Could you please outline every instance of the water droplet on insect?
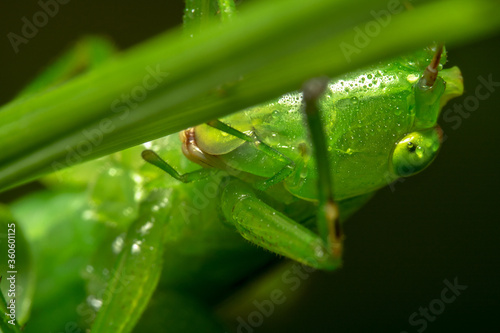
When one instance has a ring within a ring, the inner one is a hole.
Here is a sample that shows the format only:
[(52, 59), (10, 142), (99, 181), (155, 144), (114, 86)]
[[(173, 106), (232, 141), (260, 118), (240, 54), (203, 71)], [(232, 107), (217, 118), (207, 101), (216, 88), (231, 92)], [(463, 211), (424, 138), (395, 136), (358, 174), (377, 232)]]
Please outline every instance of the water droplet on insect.
[(153, 224), (152, 222), (148, 222), (142, 226), (139, 231), (139, 233), (143, 236), (144, 236), (149, 233), (149, 230), (151, 230), (153, 226)]
[(307, 176), (308, 173), (306, 168), (305, 168), (301, 170), (300, 174), (300, 178), (303, 180), (305, 180)]
[(316, 257), (320, 258), (324, 257), (324, 252), (321, 246), (317, 246), (315, 249), (315, 253)]
[(132, 244), (131, 249), (131, 254), (137, 254), (141, 252), (141, 248), (142, 242), (143, 241), (137, 240)]
[(112, 249), (113, 253), (118, 254), (120, 253), (123, 248), (125, 235), (124, 233), (115, 238), (115, 239), (112, 244)]
[(419, 77), (420, 76), (413, 74), (411, 74), (407, 76), (407, 81), (410, 83), (414, 83), (418, 81)]
[(99, 310), (103, 303), (102, 300), (98, 299), (94, 296), (93, 295), (89, 295), (87, 299), (87, 303), (96, 311), (100, 311)]
[(134, 200), (137, 202), (141, 201), (145, 194), (144, 190), (140, 187), (138, 187), (135, 192), (134, 195)]

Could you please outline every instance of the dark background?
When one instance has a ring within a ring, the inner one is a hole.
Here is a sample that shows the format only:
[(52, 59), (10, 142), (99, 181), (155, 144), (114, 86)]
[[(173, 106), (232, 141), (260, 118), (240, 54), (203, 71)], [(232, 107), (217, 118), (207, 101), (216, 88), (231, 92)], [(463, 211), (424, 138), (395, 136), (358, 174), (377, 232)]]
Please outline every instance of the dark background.
[[(448, 138), (437, 160), (423, 173), (395, 185), (395, 192), (388, 188), (381, 190), (371, 202), (348, 222), (345, 229), (347, 234), (344, 269), (331, 273), (317, 272), (309, 279), (302, 299), (285, 313), (278, 312), (254, 332), (415, 332), (422, 326), (410, 326), (408, 317), (440, 296), (445, 278), (451, 282), (457, 277), (459, 284), (468, 286), (433, 322), (429, 322), (426, 332), (498, 332), (500, 327), (498, 316), (500, 312), (499, 215), (499, 124), (500, 86), (455, 130), (448, 122), (440, 121)], [(126, 48), (164, 30), (181, 23), (183, 5), (182, 1), (90, 1), (74, 0), (59, 7), (59, 13), (26, 45), (21, 45), (19, 53), (14, 53), (6, 36), (10, 31), (20, 34), (22, 16), (30, 17), (41, 8), (33, 1), (19, 1), (0, 4), (1, 20), (0, 66), (1, 82), (0, 104), (5, 103), (42, 68), (82, 34), (97, 33), (107, 35), (121, 48)], [(462, 104), (463, 98), (475, 94), (479, 76), (486, 78), (491, 74), (494, 81), (500, 82), (500, 35), (449, 49), (449, 64), (461, 67), (465, 81), (464, 97), (451, 102), (445, 110), (455, 103)], [(19, 190), (3, 194), (0, 200), (11, 199), (30, 187), (24, 187)]]

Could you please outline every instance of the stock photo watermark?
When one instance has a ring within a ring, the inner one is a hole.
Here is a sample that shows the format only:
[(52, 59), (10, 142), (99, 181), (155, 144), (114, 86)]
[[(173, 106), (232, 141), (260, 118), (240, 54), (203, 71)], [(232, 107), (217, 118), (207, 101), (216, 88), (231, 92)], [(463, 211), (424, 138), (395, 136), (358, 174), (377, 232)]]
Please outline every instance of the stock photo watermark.
[[(7, 280), (8, 288), (6, 298), (5, 300), (7, 304), (7, 311), (6, 316), (10, 319), (8, 323), (14, 326), (16, 325), (16, 292), (17, 294), (16, 285), (17, 276), (16, 255), (16, 227), (15, 223), (8, 223), (7, 226), (7, 241), (6, 245), (7, 251), (7, 271), (5, 272), (7, 276), (5, 279)], [(0, 277), (0, 283), (3, 278), (3, 276)]]
[(6, 35), (16, 55), (20, 50), (20, 46), (30, 43), (28, 42), (36, 37), (40, 29), (46, 26), (51, 18), (55, 17), (59, 13), (60, 5), (68, 4), (71, 0), (39, 0), (38, 3), (40, 10), (36, 12), (29, 17), (25, 16), (21, 18), (22, 25), (18, 33), (10, 32)]
[[(478, 110), (481, 102), (489, 98), (495, 91), (497, 87), (500, 87), (500, 81), (493, 81), (493, 75), (489, 74), (486, 78), (480, 74), (477, 78), (478, 83), (474, 90), (474, 94), (470, 94), (465, 97), (462, 103), (454, 103), (452, 107), (448, 107), (442, 112), (445, 123), (450, 123), (453, 130), (458, 130), (461, 126), (464, 119), (468, 119), (471, 115), (473, 113)], [(446, 135), (442, 138), (445, 139)]]
[[(462, 292), (468, 288), (468, 286), (459, 283), (457, 277), (455, 277), (452, 283), (447, 278), (442, 282), (445, 286), (441, 291), (439, 297), (436, 298), (430, 301), (427, 306), (422, 306), (416, 311), (411, 314), (408, 319), (409, 324), (413, 327), (415, 327), (417, 332), (420, 333), (424, 332), (427, 328), (429, 324), (435, 321), (445, 311), (446, 307), (456, 301), (457, 297), (461, 295)], [(410, 333), (407, 331), (402, 331), (399, 333)]]

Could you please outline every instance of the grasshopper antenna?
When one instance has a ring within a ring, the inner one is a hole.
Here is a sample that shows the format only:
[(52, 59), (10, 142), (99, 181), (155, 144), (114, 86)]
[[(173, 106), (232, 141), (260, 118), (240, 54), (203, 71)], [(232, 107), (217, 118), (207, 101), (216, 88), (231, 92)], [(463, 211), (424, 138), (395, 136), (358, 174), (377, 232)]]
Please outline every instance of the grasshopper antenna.
[(434, 84), (436, 80), (438, 73), (438, 69), (443, 51), (443, 43), (439, 43), (437, 47), (436, 51), (433, 58), (431, 62), (426, 68), (424, 71), (422, 84), (428, 87), (432, 87)]

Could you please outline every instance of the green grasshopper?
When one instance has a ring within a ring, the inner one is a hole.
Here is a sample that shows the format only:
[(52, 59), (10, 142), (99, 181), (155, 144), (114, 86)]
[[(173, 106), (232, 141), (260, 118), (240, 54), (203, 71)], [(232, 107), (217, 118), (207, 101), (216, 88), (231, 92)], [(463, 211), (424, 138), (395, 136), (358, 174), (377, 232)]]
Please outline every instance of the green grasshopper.
[[(159, 205), (168, 215), (168, 222), (163, 226), (164, 242), (163, 272), (159, 280), (159, 288), (209, 301), (217, 297), (225, 287), (248, 273), (256, 264), (269, 259), (264, 253), (256, 254), (257, 249), (244, 242), (243, 238), (269, 251), (319, 269), (331, 270), (341, 266), (342, 240), (341, 221), (364, 204), (376, 190), (399, 178), (417, 174), (432, 162), (440, 146), (440, 132), (436, 122), (441, 107), (451, 98), (461, 94), (462, 86), (460, 71), (456, 68), (440, 70), (441, 48), (420, 51), (415, 54), (348, 74), (328, 83), (326, 91), (318, 101), (320, 116), (314, 106), (315, 100), (295, 93), (207, 124), (188, 129), (180, 133), (180, 137), (168, 137), (164, 143), (153, 143), (141, 154), (146, 160), (174, 177), (166, 183), (164, 175), (144, 173), (146, 188), (169, 188), (168, 201), (149, 205)], [(303, 120), (302, 104), (305, 98), (306, 106), (309, 131)], [(334, 201), (339, 205), (340, 216)]]
[[(173, 332), (221, 332), (221, 327), (205, 307), (224, 296), (233, 284), (272, 259), (274, 253), (319, 269), (333, 270), (341, 265), (343, 235), (341, 223), (368, 200), (376, 190), (401, 177), (406, 177), (422, 171), (435, 157), (440, 145), (440, 132), (436, 123), (440, 110), (449, 99), (461, 95), (463, 87), (458, 68), (441, 69), (447, 58), (441, 47), (437, 46), (353, 72), (329, 82), (320, 79), (308, 84), (303, 94), (291, 93), (259, 106), (185, 130), (178, 136), (171, 136), (137, 147), (93, 163), (96, 169), (103, 169), (95, 175), (81, 175), (84, 166), (66, 172), (67, 186), (91, 182), (90, 196), (92, 205), (86, 218), (113, 222), (117, 225), (107, 233), (114, 237), (112, 251), (119, 256), (104, 293), (96, 268), (100, 265), (108, 267), (115, 258), (111, 253), (102, 253), (105, 263), (94, 263), (88, 271), (89, 310), (99, 310), (91, 332), (129, 332), (140, 319), (137, 330), (146, 331), (155, 329), (155, 325), (168, 325)], [(141, 152), (145, 160), (167, 172), (172, 178), (137, 158)], [(126, 237), (118, 233), (128, 229)], [(52, 175), (46, 182), (55, 183)]]
[[(217, 323), (203, 307), (221, 298), (234, 283), (272, 259), (271, 252), (319, 269), (332, 270), (340, 266), (343, 234), (340, 222), (362, 206), (376, 190), (399, 178), (417, 174), (432, 162), (440, 146), (440, 132), (436, 122), (440, 109), (450, 98), (460, 95), (463, 88), (458, 68), (440, 69), (445, 61), (441, 48), (437, 46), (348, 74), (327, 83), (326, 92), (316, 101), (314, 88), (310, 98), (298, 93), (288, 94), (268, 103), (184, 131), (93, 163), (104, 171), (83, 181), (91, 183), (92, 218), (119, 224), (118, 230), (129, 230), (126, 237), (114, 235), (115, 252), (120, 254), (105, 293), (99, 274), (89, 273), (89, 293), (93, 310), (100, 310), (93, 326), (94, 332), (131, 331), (157, 287), (156, 292), (143, 318), (150, 318), (149, 313), (164, 313), (164, 326), (187, 327), (175, 331), (221, 331)], [(85, 165), (66, 172), (70, 182), (80, 176), (79, 172), (92, 166)], [(171, 177), (137, 158), (141, 153), (146, 160), (168, 173)], [(175, 312), (180, 306), (188, 314), (184, 317)], [(149, 327), (148, 320), (142, 318), (139, 327)], [(304, 99), (308, 125), (304, 123)], [(123, 291), (123, 285), (131, 286)]]

